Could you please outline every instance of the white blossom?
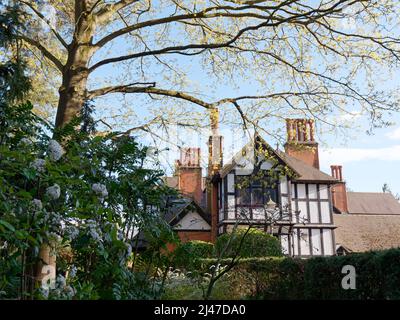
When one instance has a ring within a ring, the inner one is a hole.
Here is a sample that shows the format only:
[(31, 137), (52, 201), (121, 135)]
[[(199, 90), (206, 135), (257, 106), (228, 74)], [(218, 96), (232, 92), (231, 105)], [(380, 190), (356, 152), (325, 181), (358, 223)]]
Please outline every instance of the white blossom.
[(107, 242), (112, 242), (112, 239), (110, 234), (109, 233), (105, 233), (104, 236), (104, 240)]
[(69, 272), (69, 278), (74, 278), (76, 276), (77, 270), (76, 266), (74, 265), (72, 265)]
[(124, 235), (122, 231), (120, 230), (118, 230), (117, 235), (117, 239), (121, 241), (124, 239)]
[(89, 233), (91, 237), (92, 239), (93, 237), (93, 240), (97, 241), (101, 241), (101, 237), (98, 231), (99, 230), (93, 229), (89, 229)]
[(92, 191), (101, 199), (103, 199), (107, 197), (108, 196), (108, 192), (106, 186), (102, 184), (98, 183), (96, 183), (92, 185)]
[(52, 225), (54, 226), (56, 225), (60, 225), (62, 221), (62, 219), (61, 215), (55, 212), (51, 211), (52, 212), (46, 212), (44, 216), (46, 222), (48, 222)]
[(66, 285), (66, 280), (64, 276), (60, 275), (58, 275), (56, 280), (58, 288), (59, 287), (64, 288)]
[(76, 238), (79, 234), (79, 229), (74, 226), (68, 226), (67, 228), (66, 226), (65, 232), (67, 236), (67, 237), (71, 240), (77, 239)]
[(55, 140), (51, 140), (49, 141), (48, 150), (48, 154), (51, 160), (53, 161), (57, 161), (61, 158), (64, 153), (64, 151), (61, 145)]
[(20, 142), (21, 145), (32, 145), (32, 141), (29, 139), (25, 137), (21, 139)]
[(92, 239), (97, 242), (101, 242), (102, 240), (102, 233), (95, 220), (87, 220), (87, 224), (88, 232)]
[(35, 169), (38, 172), (43, 173), (45, 170), (45, 163), (46, 163), (44, 159), (37, 159), (32, 162), (31, 167)]
[(42, 210), (43, 206), (42, 201), (38, 199), (33, 199), (32, 202), (32, 207), (33, 207), (35, 211), (39, 211)]
[(46, 191), (46, 195), (53, 200), (55, 200), (59, 198), (61, 194), (61, 190), (59, 185), (58, 184), (54, 184), (54, 185), (47, 188)]

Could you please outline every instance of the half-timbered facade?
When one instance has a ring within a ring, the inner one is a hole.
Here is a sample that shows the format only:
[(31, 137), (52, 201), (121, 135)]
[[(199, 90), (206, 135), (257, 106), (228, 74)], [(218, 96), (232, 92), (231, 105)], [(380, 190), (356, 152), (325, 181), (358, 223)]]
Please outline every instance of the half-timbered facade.
[(192, 212), (176, 215), (173, 221), (173, 226), (183, 240), (205, 240), (214, 242), (219, 235), (231, 231), (236, 227), (252, 226), (273, 234), (280, 239), (285, 254), (299, 257), (326, 256), (360, 251), (360, 243), (364, 243), (363, 250), (400, 246), (400, 237), (383, 237), (382, 221), (389, 221), (399, 235), (400, 205), (391, 195), (375, 194), (347, 193), (342, 174), (342, 167), (337, 165), (331, 166), (331, 176), (319, 170), (318, 144), (314, 138), (314, 122), (306, 119), (286, 119), (287, 141), (283, 150), (274, 149), (257, 134), (231, 159), (224, 164), (222, 156), (222, 138), (218, 130), (218, 113), (213, 113), (211, 120), (212, 134), (209, 139), (209, 147), (207, 175), (203, 177), (200, 165), (200, 148), (182, 148), (180, 160), (176, 162), (176, 175), (167, 179), (168, 184), (180, 190), (182, 195), (196, 204), (198, 214)]
[[(276, 236), (280, 238), (284, 252), (289, 255), (305, 257), (327, 255), (333, 255), (335, 251), (333, 212), (330, 190), (332, 183), (338, 182), (334, 178), (288, 155), (273, 149), (257, 135), (254, 141), (248, 144), (230, 161), (222, 168), (218, 185), (218, 235), (230, 231), (236, 225), (249, 225), (272, 232)], [(269, 159), (261, 159), (257, 154), (261, 150), (266, 150), (269, 155)], [(257, 178), (253, 178), (257, 170)], [(280, 172), (288, 172), (288, 174), (280, 174)], [(253, 160), (259, 157), (258, 161)], [(280, 171), (277, 173), (271, 171)]]

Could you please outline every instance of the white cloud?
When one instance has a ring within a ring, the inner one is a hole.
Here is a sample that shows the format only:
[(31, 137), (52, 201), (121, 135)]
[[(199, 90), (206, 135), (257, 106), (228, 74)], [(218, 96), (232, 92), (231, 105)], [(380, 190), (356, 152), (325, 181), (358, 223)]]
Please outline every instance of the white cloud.
[(351, 162), (366, 161), (371, 161), (375, 160), (382, 161), (400, 161), (400, 145), (394, 145), (394, 146), (382, 148), (374, 148), (370, 149), (360, 148), (343, 148), (321, 149), (320, 152), (320, 158), (321, 164), (328, 167), (332, 164), (338, 164), (338, 165)]
[(400, 127), (396, 129), (386, 134), (386, 135), (389, 139), (396, 140), (400, 140)]

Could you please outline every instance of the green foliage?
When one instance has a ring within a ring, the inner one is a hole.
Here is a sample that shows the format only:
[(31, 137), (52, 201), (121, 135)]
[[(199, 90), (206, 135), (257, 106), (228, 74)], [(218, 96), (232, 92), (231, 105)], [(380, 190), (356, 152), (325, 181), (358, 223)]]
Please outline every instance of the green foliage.
[[(166, 202), (173, 191), (164, 185), (161, 178), (164, 174), (147, 159), (147, 148), (140, 145), (135, 138), (115, 132), (102, 136), (96, 136), (96, 123), (92, 117), (93, 107), (90, 101), (84, 104), (81, 114), (63, 127), (56, 130), (32, 112), (32, 103), (15, 103), (24, 97), (29, 87), (29, 80), (25, 74), (25, 65), (18, 49), (19, 43), (15, 36), (17, 29), (21, 27), (15, 10), (7, 10), (0, 17), (0, 47), (10, 53), (11, 60), (0, 64), (0, 298), (21, 299), (29, 298), (46, 299), (97, 298), (112, 299), (155, 298), (159, 292), (149, 274), (135, 273), (128, 265), (135, 247), (134, 230), (140, 230), (149, 238), (154, 253), (174, 239), (174, 234), (162, 217), (167, 209)], [(47, 246), (54, 250), (57, 256), (57, 279), (55, 288), (51, 290), (41, 290), (35, 281), (40, 251)]]
[[(400, 299), (400, 291), (399, 287), (400, 279), (400, 249), (392, 249), (390, 250), (380, 251), (339, 257), (319, 258), (312, 259), (305, 265), (304, 282), (304, 294), (305, 298), (312, 299), (381, 299), (396, 300)], [(341, 272), (343, 265), (350, 265), (355, 266), (356, 274), (356, 290), (343, 290), (341, 286), (341, 280), (344, 276)]]
[[(284, 257), (276, 258), (253, 258), (241, 259), (237, 265), (229, 273), (229, 281), (224, 285), (228, 287), (226, 298), (231, 299), (245, 298), (260, 299), (348, 299), (364, 300), (373, 299), (386, 299), (391, 300), (400, 299), (400, 290), (398, 285), (400, 281), (400, 249), (391, 249), (383, 251), (363, 253), (345, 256), (319, 257), (308, 259), (297, 259)], [(341, 272), (344, 265), (351, 265), (355, 267), (356, 273), (356, 290), (344, 290), (340, 284), (345, 275)], [(202, 267), (206, 270), (218, 261), (215, 259), (204, 259)], [(220, 261), (221, 265), (228, 264), (230, 259)]]
[(177, 267), (184, 267), (190, 269), (196, 265), (201, 258), (209, 258), (213, 256), (214, 245), (211, 243), (197, 240), (194, 240), (179, 244), (174, 251), (174, 265)]
[[(162, 218), (166, 198), (175, 192), (164, 186), (162, 180), (163, 172), (152, 168), (147, 159), (147, 148), (140, 145), (135, 138), (114, 133), (104, 136), (89, 135), (91, 125), (89, 121), (85, 130), (72, 130), (69, 125), (55, 133), (59, 142), (50, 139), (51, 127), (32, 113), (32, 105), (28, 103), (12, 106), (6, 103), (1, 106), (0, 114), (0, 294), (2, 298), (70, 299), (74, 297), (113, 299), (154, 298), (158, 294), (149, 275), (134, 274), (128, 266), (135, 244), (132, 231), (136, 229), (142, 230), (151, 239), (158, 239), (151, 244), (159, 249), (174, 238), (174, 233)], [(39, 291), (31, 281), (35, 276), (34, 270), (38, 262), (38, 254), (44, 244), (56, 244), (57, 261), (57, 287), (49, 292)], [(76, 269), (76, 275), (67, 277), (70, 268)], [(78, 117), (74, 122), (81, 125), (83, 119)], [(146, 209), (151, 203), (153, 210)]]
[(21, 55), (20, 42), (17, 37), (17, 32), (24, 28), (24, 26), (20, 20), (22, 15), (17, 6), (7, 8), (7, 10), (0, 10), (0, 46), (2, 54), (11, 51), (10, 58), (8, 61), (0, 61), (0, 104), (4, 105), (7, 102), (11, 102), (18, 99), (22, 99), (30, 88), (30, 81), (25, 72), (26, 67), (25, 62)]
[(241, 257), (255, 257), (278, 256), (282, 256), (281, 244), (277, 238), (262, 231), (252, 228), (247, 233), (246, 229), (238, 229), (231, 233), (224, 234), (218, 237), (215, 246), (215, 255), (223, 257), (232, 257), (237, 254)]
[[(161, 299), (172, 300), (199, 300), (204, 299), (204, 295), (205, 283), (203, 283), (203, 288), (199, 283), (199, 279), (189, 275), (180, 274), (172, 276), (166, 281), (165, 286)], [(210, 299), (220, 300), (229, 299), (239, 299), (240, 297), (233, 294), (232, 289), (231, 283), (231, 279), (230, 275), (224, 275), (215, 285), (212, 293)], [(207, 278), (203, 278), (202, 281), (204, 282), (208, 280)], [(237, 292), (238, 290), (233, 289)]]

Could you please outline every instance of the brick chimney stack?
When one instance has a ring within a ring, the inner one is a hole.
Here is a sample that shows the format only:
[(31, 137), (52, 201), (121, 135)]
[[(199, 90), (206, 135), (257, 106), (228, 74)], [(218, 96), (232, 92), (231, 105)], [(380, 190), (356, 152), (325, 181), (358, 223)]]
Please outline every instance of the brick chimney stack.
[(200, 165), (200, 148), (181, 148), (180, 155), (180, 159), (176, 161), (176, 171), (178, 178), (178, 188), (182, 194), (192, 198), (200, 205), (202, 201), (202, 169)]
[(314, 121), (311, 119), (286, 119), (287, 133), (287, 141), (285, 145), (285, 152), (289, 155), (302, 161), (318, 169), (319, 169), (319, 164), (318, 143), (315, 141), (314, 136), (315, 129), (314, 128)]
[(342, 213), (348, 213), (348, 204), (347, 195), (346, 184), (344, 180), (343, 179), (342, 170), (342, 166), (340, 165), (331, 165), (331, 175), (338, 180), (340, 181), (332, 187), (332, 198), (333, 206), (337, 209)]

